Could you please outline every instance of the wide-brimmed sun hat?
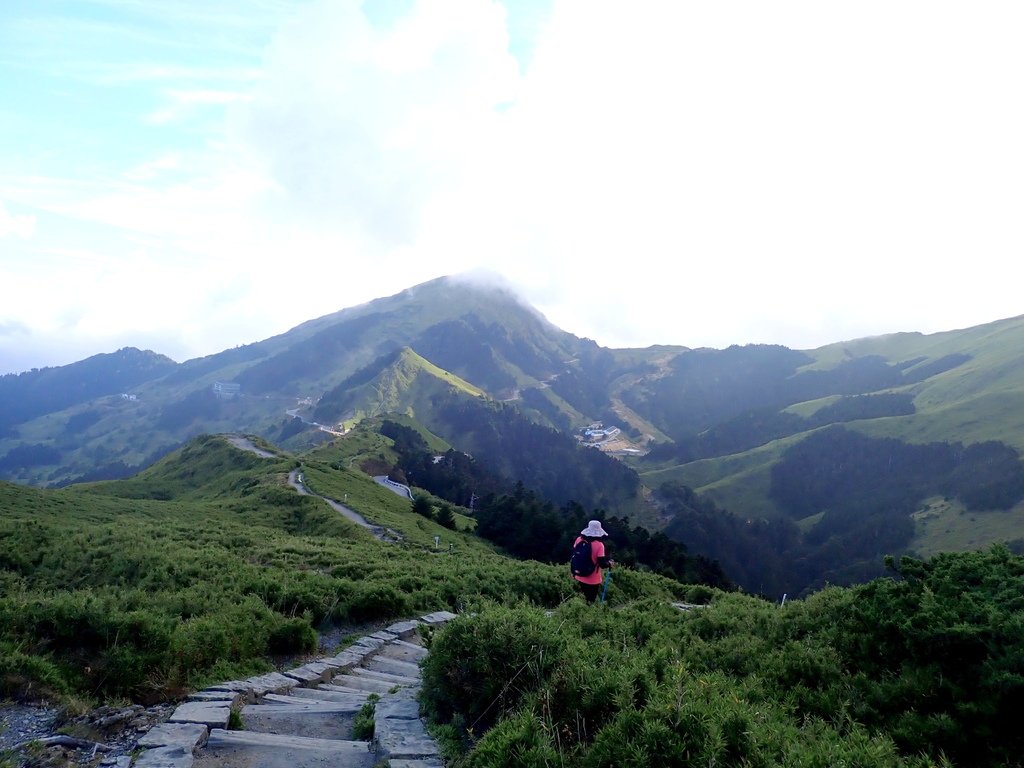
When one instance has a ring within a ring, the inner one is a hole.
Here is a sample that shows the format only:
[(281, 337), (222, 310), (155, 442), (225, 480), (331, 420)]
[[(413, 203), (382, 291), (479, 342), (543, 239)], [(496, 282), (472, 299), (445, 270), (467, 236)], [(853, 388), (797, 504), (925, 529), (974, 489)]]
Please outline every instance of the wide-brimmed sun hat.
[(581, 531), (581, 535), (594, 538), (605, 537), (608, 535), (601, 525), (600, 521), (595, 520), (591, 520), (586, 528)]

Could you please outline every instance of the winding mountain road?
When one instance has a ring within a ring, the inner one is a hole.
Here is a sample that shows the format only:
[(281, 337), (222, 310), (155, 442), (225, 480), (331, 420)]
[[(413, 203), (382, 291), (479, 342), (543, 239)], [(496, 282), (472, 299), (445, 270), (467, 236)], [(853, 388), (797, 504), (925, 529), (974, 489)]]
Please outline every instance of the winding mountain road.
[(373, 476), (374, 481), (383, 487), (387, 488), (398, 495), (411, 500), (415, 500), (410, 488), (406, 485), (393, 481), (386, 475), (379, 476)]
[(279, 458), (277, 455), (260, 448), (253, 443), (250, 439), (244, 436), (236, 434), (229, 434), (224, 436), (231, 445), (241, 450), (253, 453), (262, 458)]
[(289, 484), (301, 495), (309, 495), (323, 500), (333, 509), (349, 520), (367, 529), (377, 538), (382, 541), (396, 543), (402, 539), (401, 535), (390, 529), (371, 523), (358, 513), (333, 499), (314, 493), (306, 486), (303, 475), (300, 469), (294, 469), (289, 473), (288, 480)]
[[(289, 485), (301, 495), (307, 495), (322, 499), (332, 508), (347, 519), (368, 530), (379, 540), (391, 543), (396, 543), (402, 541), (402, 536), (393, 530), (372, 523), (357, 512), (334, 500), (311, 491), (305, 484), (304, 478), (300, 469), (296, 468), (289, 473), (288, 480)], [(263, 458), (282, 458), (258, 447), (248, 438), (242, 435), (234, 434), (224, 434), (224, 438), (237, 449), (252, 453)]]

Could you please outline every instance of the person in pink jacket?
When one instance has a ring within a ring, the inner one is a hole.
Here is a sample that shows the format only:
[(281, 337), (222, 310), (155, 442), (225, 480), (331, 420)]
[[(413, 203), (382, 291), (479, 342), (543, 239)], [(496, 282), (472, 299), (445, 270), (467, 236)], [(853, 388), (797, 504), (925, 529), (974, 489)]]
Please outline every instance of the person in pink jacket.
[(597, 599), (604, 576), (603, 569), (612, 567), (615, 563), (609, 557), (604, 540), (608, 535), (598, 520), (591, 520), (586, 528), (582, 530), (573, 545), (573, 554), (570, 564), (570, 572), (579, 585), (587, 602), (593, 603)]

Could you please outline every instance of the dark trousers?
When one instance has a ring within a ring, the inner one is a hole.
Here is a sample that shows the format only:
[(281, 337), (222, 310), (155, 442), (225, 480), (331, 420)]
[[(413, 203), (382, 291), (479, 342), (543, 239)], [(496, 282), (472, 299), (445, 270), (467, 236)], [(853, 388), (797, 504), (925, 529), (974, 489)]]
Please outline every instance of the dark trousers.
[(581, 582), (577, 582), (580, 587), (587, 602), (592, 603), (596, 601), (601, 588), (601, 583), (593, 584), (589, 584)]

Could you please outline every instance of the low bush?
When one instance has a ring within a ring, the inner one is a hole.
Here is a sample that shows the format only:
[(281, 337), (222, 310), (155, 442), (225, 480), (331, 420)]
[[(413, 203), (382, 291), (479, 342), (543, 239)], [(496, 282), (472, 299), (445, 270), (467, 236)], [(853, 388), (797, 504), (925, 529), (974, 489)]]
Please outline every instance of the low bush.
[(352, 737), (354, 740), (369, 741), (373, 739), (375, 727), (375, 701), (368, 701), (361, 708), (354, 720), (352, 728)]
[(927, 565), (909, 559), (900, 564), (900, 579), (885, 579), (853, 589), (830, 589), (782, 608), (750, 597), (720, 593), (708, 607), (682, 612), (660, 600), (640, 600), (612, 610), (571, 599), (549, 615), (535, 606), (483, 604), (456, 620), (435, 638), (424, 668), (423, 702), (431, 718), (448, 733), (448, 744), (463, 744), (462, 762), (469, 766), (557, 764), (562, 766), (735, 765), (864, 766), (1019, 765), (1023, 736), (1009, 723), (1024, 695), (1024, 626), (1019, 622), (1024, 560), (998, 548), (987, 553), (940, 556)]
[[(261, 493), (263, 487), (284, 484), (281, 475), (260, 475), (245, 461), (237, 462), (209, 440), (215, 450), (209, 461), (194, 456), (196, 473), (166, 466), (164, 476), (148, 478), (171, 488), (170, 501), (144, 499), (142, 479), (45, 492), (0, 483), (0, 642), (4, 655), (7, 690), (36, 686), (58, 695), (153, 700), (204, 685), (265, 670), (267, 655), (308, 653), (316, 648), (315, 626), (386, 621), (428, 611), (463, 608), (482, 596), (497, 601), (526, 600), (554, 607), (576, 592), (565, 568), (506, 559), (472, 536), (443, 529), (409, 512), (409, 503), (364, 478), (353, 493), (370, 517), (378, 500), (389, 525), (415, 532), (398, 544), (381, 543), (313, 498), (296, 505), (294, 492)], [(625, 572), (608, 597), (616, 605), (643, 594), (678, 595), (682, 587), (664, 578)], [(414, 527), (419, 522), (443, 534), (452, 547), (434, 552), (433, 536)], [(208, 495), (186, 485), (196, 477), (213, 489)], [(305, 469), (327, 486), (331, 471)]]

